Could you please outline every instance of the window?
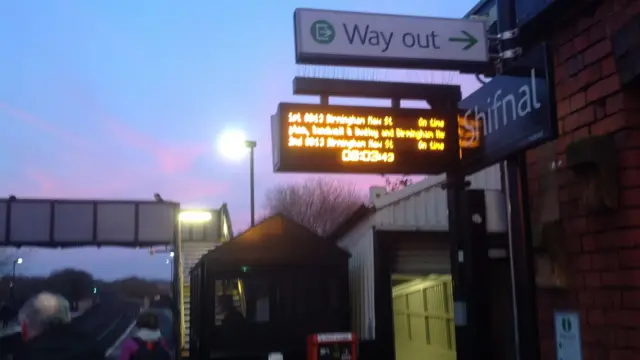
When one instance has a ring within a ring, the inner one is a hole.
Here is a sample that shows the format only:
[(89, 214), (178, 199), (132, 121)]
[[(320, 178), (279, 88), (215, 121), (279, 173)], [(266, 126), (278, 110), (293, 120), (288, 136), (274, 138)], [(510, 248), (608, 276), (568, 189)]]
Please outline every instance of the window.
[(241, 325), (245, 323), (265, 323), (271, 320), (271, 314), (270, 283), (266, 278), (249, 277), (244, 278), (224, 279), (216, 280), (215, 300), (216, 318), (216, 326), (223, 326), (232, 324)]
[(270, 293), (271, 282), (267, 278), (249, 277), (243, 280), (244, 287), (244, 291), (247, 307), (247, 319), (252, 322), (259, 323), (269, 322), (271, 318), (270, 309), (271, 308)]
[(242, 283), (240, 279), (221, 279), (215, 281), (215, 320), (217, 326), (221, 326), (226, 318), (228, 323), (232, 318), (239, 321), (246, 319), (246, 308), (242, 291)]
[(256, 300), (256, 304), (255, 319), (256, 322), (269, 322), (269, 317), (270, 319), (269, 313), (270, 305), (269, 298), (267, 295)]

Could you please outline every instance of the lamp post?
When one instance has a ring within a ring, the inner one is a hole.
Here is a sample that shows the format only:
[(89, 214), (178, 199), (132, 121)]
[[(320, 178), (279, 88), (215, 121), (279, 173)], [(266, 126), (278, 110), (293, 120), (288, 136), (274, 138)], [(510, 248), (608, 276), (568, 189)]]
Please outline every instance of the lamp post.
[[(166, 264), (171, 265), (172, 267), (174, 258), (174, 253), (175, 252), (171, 251), (168, 258), (166, 258)], [(173, 282), (174, 280), (174, 271), (171, 271), (171, 277), (170, 281)]]
[(245, 145), (250, 151), (250, 205), (251, 223), (251, 227), (255, 226), (255, 196), (254, 173), (254, 151), (257, 145), (256, 141), (245, 140)]
[(243, 132), (237, 131), (224, 132), (220, 138), (219, 145), (220, 152), (227, 157), (234, 159), (238, 159), (244, 156), (248, 149), (250, 160), (250, 200), (251, 222), (251, 227), (255, 226), (255, 193), (254, 172), (255, 168), (254, 163), (254, 152), (258, 142), (251, 140), (247, 140)]
[(12, 270), (12, 275), (10, 283), (10, 298), (13, 304), (15, 304), (16, 303), (15, 294), (16, 272), (16, 266), (23, 263), (23, 260), (20, 256), (13, 261)]

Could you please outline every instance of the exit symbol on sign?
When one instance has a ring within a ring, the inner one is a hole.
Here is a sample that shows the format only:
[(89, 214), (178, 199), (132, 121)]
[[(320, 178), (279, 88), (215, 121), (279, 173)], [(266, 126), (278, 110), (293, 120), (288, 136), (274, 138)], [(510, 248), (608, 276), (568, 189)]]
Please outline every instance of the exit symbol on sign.
[(561, 326), (563, 330), (564, 331), (568, 333), (569, 332), (571, 332), (572, 328), (572, 323), (570, 319), (565, 317), (561, 321)]
[(451, 42), (456, 42), (467, 43), (467, 45), (462, 48), (465, 51), (470, 49), (475, 45), (478, 43), (478, 39), (468, 32), (462, 29), (461, 33), (465, 36), (463, 37), (450, 37), (449, 40)]

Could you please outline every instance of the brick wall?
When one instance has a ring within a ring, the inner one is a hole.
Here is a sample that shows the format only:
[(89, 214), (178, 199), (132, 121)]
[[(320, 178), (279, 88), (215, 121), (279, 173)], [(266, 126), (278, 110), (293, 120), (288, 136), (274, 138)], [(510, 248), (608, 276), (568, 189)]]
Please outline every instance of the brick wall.
[[(558, 170), (558, 198), (561, 219), (567, 234), (563, 246), (567, 254), (567, 289), (559, 290), (538, 289), (539, 322), (543, 360), (556, 359), (553, 320), (553, 309), (579, 309), (581, 314), (584, 359), (631, 360), (640, 358), (640, 96), (622, 92), (612, 53), (612, 44), (608, 37), (632, 16), (640, 12), (640, 1), (604, 0), (594, 13), (564, 22), (569, 25), (557, 31), (553, 40), (557, 109), (559, 121), (559, 138), (555, 143), (556, 159), (565, 163), (564, 155), (567, 144), (592, 135), (615, 133), (618, 153), (617, 159), (610, 159), (619, 163), (620, 207), (614, 214), (595, 216), (586, 214), (576, 205), (580, 190), (572, 173), (565, 169)], [(541, 165), (541, 148), (527, 152), (531, 198), (534, 207), (538, 192), (540, 169), (549, 168)]]

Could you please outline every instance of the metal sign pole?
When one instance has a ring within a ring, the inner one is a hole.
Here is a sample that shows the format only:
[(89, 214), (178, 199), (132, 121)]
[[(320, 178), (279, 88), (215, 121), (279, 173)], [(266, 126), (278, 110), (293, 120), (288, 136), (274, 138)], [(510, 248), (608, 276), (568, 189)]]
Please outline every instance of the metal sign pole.
[[(520, 360), (538, 360), (540, 355), (538, 330), (534, 264), (531, 233), (529, 197), (526, 170), (526, 162), (524, 152), (519, 152), (507, 158), (504, 164), (503, 170), (505, 193), (508, 203), (509, 249), (510, 253), (515, 323), (515, 336), (516, 358)], [(509, 32), (517, 28), (515, 4), (514, 0), (497, 0), (499, 33)], [(509, 38), (499, 44), (504, 48), (508, 49), (517, 47), (516, 38)], [(508, 67), (510, 60), (505, 59), (500, 67), (503, 71)]]
[(457, 359), (462, 360), (492, 358), (491, 339), (491, 317), (489, 312), (488, 289), (488, 239), (486, 225), (486, 208), (484, 190), (465, 190), (468, 184), (464, 180), (464, 176), (459, 173), (450, 172), (446, 175), (449, 182), (447, 185), (451, 247), (450, 251), (453, 283), (454, 313), (454, 318), (456, 329), (456, 343)]
[[(460, 158), (456, 157), (455, 163), (447, 174), (446, 190), (449, 214), (450, 257), (453, 286), (454, 315), (457, 359), (466, 360), (485, 358), (491, 358), (491, 340), (488, 326), (491, 320), (488, 310), (488, 253), (486, 219), (486, 208), (483, 190), (466, 190), (470, 184), (466, 181)], [(456, 154), (460, 153), (459, 141), (458, 136), (452, 136), (456, 139), (447, 145), (452, 147)], [(449, 133), (458, 134), (453, 128), (457, 128), (458, 124), (454, 123), (448, 130)], [(450, 105), (457, 109), (457, 104)]]
[(515, 330), (517, 360), (538, 360), (540, 355), (538, 331), (535, 276), (530, 219), (526, 173), (526, 163), (523, 154), (510, 157), (505, 163), (503, 174), (505, 178), (505, 194), (508, 200), (509, 248), (510, 252), (513, 294), (514, 299)]

